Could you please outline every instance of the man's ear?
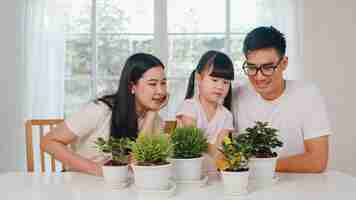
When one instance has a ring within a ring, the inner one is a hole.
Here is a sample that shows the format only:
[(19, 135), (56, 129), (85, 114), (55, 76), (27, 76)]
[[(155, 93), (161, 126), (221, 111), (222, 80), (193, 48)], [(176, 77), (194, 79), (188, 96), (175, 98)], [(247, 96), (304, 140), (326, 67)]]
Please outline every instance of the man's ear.
[(288, 65), (288, 57), (286, 56), (285, 55), (281, 62), (281, 67), (282, 71), (286, 70), (286, 69)]

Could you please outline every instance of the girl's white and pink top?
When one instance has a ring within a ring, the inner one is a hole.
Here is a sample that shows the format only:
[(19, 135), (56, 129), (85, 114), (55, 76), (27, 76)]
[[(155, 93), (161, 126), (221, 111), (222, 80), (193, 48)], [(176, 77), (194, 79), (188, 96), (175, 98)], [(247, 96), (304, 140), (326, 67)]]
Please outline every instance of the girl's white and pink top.
[[(176, 113), (176, 117), (182, 116), (182, 115), (190, 117), (196, 120), (196, 127), (202, 129), (207, 138), (208, 142), (211, 144), (215, 144), (218, 134), (221, 130), (225, 129), (234, 130), (233, 123), (233, 117), (231, 112), (221, 104), (218, 105), (216, 112), (212, 119), (208, 121), (206, 114), (200, 102), (197, 97), (196, 98), (186, 99), (178, 109), (178, 112)], [(210, 172), (212, 171), (216, 172), (216, 168), (214, 163), (210, 157), (206, 155), (205, 158), (205, 167), (204, 171)]]

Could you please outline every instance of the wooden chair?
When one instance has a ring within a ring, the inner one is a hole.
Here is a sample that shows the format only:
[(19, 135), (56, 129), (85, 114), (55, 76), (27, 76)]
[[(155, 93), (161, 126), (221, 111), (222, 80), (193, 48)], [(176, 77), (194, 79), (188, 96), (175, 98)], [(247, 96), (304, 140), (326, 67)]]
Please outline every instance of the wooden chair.
[(168, 120), (166, 121), (165, 122), (164, 129), (164, 133), (171, 134), (173, 130), (177, 127), (177, 121), (175, 120)]
[[(40, 119), (36, 120), (27, 120), (25, 125), (26, 133), (26, 145), (27, 167), (27, 171), (30, 172), (34, 172), (34, 152), (33, 137), (34, 129), (35, 127), (39, 127), (39, 138), (43, 137), (44, 135), (45, 128), (49, 128), (49, 130), (52, 130), (55, 125), (63, 121), (63, 119)], [(41, 172), (45, 172), (46, 171), (45, 164), (45, 152), (41, 150), (40, 151)], [(54, 172), (56, 171), (56, 164), (55, 160), (53, 156), (49, 156), (51, 157), (51, 171)], [(64, 166), (62, 166), (63, 171), (64, 170)]]

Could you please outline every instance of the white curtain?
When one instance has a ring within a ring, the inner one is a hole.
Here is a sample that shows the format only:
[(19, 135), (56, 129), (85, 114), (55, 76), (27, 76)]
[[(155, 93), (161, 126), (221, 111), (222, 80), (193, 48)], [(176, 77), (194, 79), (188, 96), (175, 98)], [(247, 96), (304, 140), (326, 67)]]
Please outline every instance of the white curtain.
[[(25, 104), (25, 120), (30, 119), (38, 119), (59, 118), (63, 118), (64, 98), (64, 80), (65, 58), (65, 27), (66, 19), (65, 14), (69, 4), (69, 0), (20, 0), (20, 6), (19, 13), (21, 32), (20, 40), (17, 41), (22, 54), (18, 58), (25, 71), (26, 76), (24, 82), (25, 99), (20, 101)], [(34, 155), (39, 155), (39, 134), (33, 134), (34, 151)], [(35, 162), (39, 163), (39, 157), (34, 156)], [(35, 164), (35, 170), (39, 171), (39, 164)], [(21, 157), (25, 157), (22, 152)], [(45, 162), (50, 162), (47, 158)], [(60, 168), (59, 164), (56, 168)]]
[(24, 46), (25, 52), (25, 63), (27, 74), (27, 96), (28, 118), (54, 118), (63, 117), (64, 93), (64, 80), (65, 58), (65, 12), (68, 7), (68, 0), (27, 0), (25, 4), (25, 11), (24, 32), (25, 38)]
[(287, 42), (287, 50), (286, 54), (289, 59), (289, 64), (285, 76), (288, 79), (299, 79), (303, 66), (301, 66), (302, 62), (301, 44), (302, 42), (302, 0), (257, 0), (256, 3), (257, 7), (256, 8), (257, 17), (256, 15), (256, 26), (273, 26), (285, 34)]

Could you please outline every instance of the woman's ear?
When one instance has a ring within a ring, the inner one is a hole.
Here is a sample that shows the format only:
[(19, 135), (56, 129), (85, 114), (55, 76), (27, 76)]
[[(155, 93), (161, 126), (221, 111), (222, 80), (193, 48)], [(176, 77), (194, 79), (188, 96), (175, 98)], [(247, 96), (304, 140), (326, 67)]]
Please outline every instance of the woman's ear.
[(128, 90), (131, 94), (135, 94), (136, 88), (135, 84), (131, 82), (128, 87)]
[(197, 81), (201, 81), (203, 79), (203, 75), (196, 71), (195, 74), (195, 78)]

